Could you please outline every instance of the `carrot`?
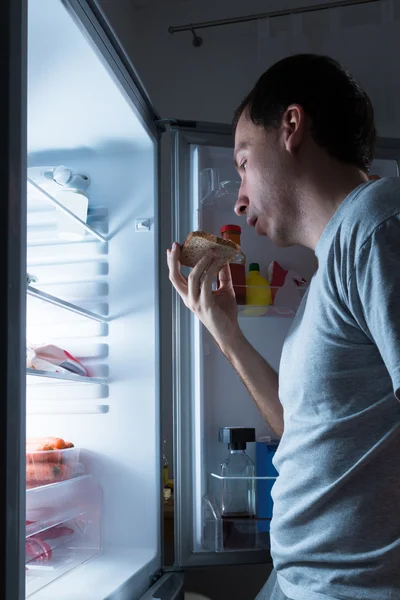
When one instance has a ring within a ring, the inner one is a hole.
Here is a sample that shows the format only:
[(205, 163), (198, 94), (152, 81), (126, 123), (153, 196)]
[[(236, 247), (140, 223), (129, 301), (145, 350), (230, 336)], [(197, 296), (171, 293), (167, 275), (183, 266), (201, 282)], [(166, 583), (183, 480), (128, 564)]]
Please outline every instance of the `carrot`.
[(74, 446), (71, 442), (67, 442), (61, 438), (53, 437), (45, 437), (47, 438), (33, 439), (28, 439), (26, 445), (28, 451), (49, 451), (57, 449), (59, 450), (69, 448)]
[(62, 464), (48, 463), (41, 462), (39, 463), (26, 465), (26, 477), (27, 487), (33, 487), (41, 485), (44, 485), (71, 478), (74, 472), (70, 466)]

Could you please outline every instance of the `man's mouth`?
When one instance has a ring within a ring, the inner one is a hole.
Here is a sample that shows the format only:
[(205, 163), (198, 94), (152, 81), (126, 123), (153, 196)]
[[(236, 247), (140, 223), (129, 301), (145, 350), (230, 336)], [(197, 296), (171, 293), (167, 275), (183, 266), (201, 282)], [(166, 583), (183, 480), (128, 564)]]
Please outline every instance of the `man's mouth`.
[(255, 227), (257, 222), (257, 217), (252, 217), (247, 219), (247, 224), (251, 227)]

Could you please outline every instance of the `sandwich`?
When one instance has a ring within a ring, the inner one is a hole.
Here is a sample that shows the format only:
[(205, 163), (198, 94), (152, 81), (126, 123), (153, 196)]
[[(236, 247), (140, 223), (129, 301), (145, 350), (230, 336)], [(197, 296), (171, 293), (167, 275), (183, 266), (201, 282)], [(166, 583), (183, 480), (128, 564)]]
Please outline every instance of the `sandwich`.
[(182, 266), (194, 267), (205, 254), (210, 250), (214, 250), (215, 254), (215, 271), (218, 272), (226, 263), (240, 264), (244, 264), (246, 260), (240, 246), (232, 241), (218, 237), (212, 234), (201, 231), (197, 231), (189, 234), (181, 248), (180, 262)]

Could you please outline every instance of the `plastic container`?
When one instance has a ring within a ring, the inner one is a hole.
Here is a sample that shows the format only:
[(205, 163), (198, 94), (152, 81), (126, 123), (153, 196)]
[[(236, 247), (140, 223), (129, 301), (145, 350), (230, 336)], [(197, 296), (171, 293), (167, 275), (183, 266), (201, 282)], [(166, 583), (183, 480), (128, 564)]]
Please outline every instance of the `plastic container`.
[(79, 463), (80, 449), (74, 447), (61, 450), (57, 450), (39, 451), (31, 449), (28, 444), (26, 455), (26, 485), (27, 489), (46, 485), (70, 479), (83, 472), (83, 466)]
[[(242, 305), (246, 305), (246, 272), (244, 264), (229, 264), (230, 268), (237, 304)], [(220, 228), (220, 232), (223, 239), (230, 240), (240, 246), (241, 242), (241, 227), (236, 225), (226, 225)]]
[(82, 564), (100, 552), (101, 543), (102, 490), (96, 479), (89, 474), (67, 481), (63, 481), (53, 485), (26, 490), (26, 530), (25, 553), (26, 597), (33, 595), (39, 590), (61, 576)]
[[(260, 268), (258, 263), (251, 263), (249, 267), (249, 272), (246, 278), (246, 306), (261, 307), (269, 306), (272, 302), (271, 289), (267, 280), (260, 275)], [(258, 312), (261, 316), (266, 311), (262, 310), (257, 311), (257, 308), (246, 309), (243, 314), (248, 314), (252, 316), (257, 316)]]

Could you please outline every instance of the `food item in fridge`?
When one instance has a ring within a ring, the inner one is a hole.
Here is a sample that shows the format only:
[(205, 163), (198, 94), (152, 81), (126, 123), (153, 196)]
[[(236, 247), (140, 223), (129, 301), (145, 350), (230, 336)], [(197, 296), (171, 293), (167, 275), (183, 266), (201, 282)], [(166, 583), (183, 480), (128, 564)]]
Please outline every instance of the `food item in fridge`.
[(81, 466), (79, 462), (80, 449), (74, 448), (72, 442), (66, 442), (60, 438), (42, 438), (35, 440), (33, 439), (27, 440), (26, 451), (26, 484), (27, 488), (31, 488), (49, 484), (70, 479), (81, 472)]
[(26, 555), (25, 562), (28, 563), (31, 561), (40, 562), (48, 562), (51, 558), (52, 554), (52, 550), (49, 544), (43, 540), (42, 540), (40, 536), (32, 536), (27, 538), (25, 544), (25, 549)]
[(52, 345), (48, 345), (44, 346), (28, 346), (27, 351), (27, 367), (29, 368), (42, 370), (52, 372), (72, 373), (86, 377), (89, 376), (87, 369), (73, 356), (67, 351)]
[(52, 527), (38, 534), (31, 536), (26, 539), (25, 546), (26, 557), (24, 562), (29, 563), (34, 561), (35, 565), (47, 563), (51, 560), (53, 551), (58, 547), (66, 542), (70, 542), (75, 533), (73, 528), (63, 525)]
[(276, 308), (280, 307), (285, 310), (296, 310), (300, 304), (302, 296), (299, 287), (306, 282), (296, 271), (290, 269), (287, 274), (283, 285), (276, 291), (274, 304)]
[[(260, 275), (260, 267), (258, 263), (251, 263), (249, 267), (249, 272), (246, 279), (247, 286), (246, 293), (246, 305), (254, 307), (265, 307), (270, 305), (272, 301), (270, 285), (266, 279)], [(261, 315), (265, 313), (265, 309), (250, 308), (246, 308), (244, 313), (253, 316)]]
[(61, 438), (57, 437), (45, 437), (37, 439), (28, 438), (27, 443), (27, 449), (39, 451), (44, 451), (65, 449), (74, 447), (74, 443), (66, 441)]
[(49, 529), (45, 531), (42, 535), (42, 537), (46, 540), (53, 540), (65, 537), (66, 536), (70, 536), (74, 534), (74, 530), (70, 527), (64, 526), (60, 525), (62, 526), (56, 526)]
[[(237, 304), (242, 305), (246, 304), (246, 276), (245, 263), (241, 264), (230, 264), (230, 271)], [(224, 225), (220, 230), (221, 235), (225, 240), (229, 240), (236, 244), (240, 247), (241, 227), (237, 225)]]
[(189, 234), (182, 247), (180, 261), (183, 266), (194, 267), (203, 256), (210, 250), (214, 250), (216, 255), (217, 260), (215, 268), (217, 273), (226, 263), (234, 263), (241, 264), (245, 262), (245, 257), (239, 245), (230, 240), (226, 240), (209, 233), (197, 231)]
[[(271, 288), (272, 294), (272, 301), (275, 305), (275, 297), (280, 287), (284, 286), (285, 282), (288, 283), (286, 280), (289, 270), (284, 269), (277, 261), (272, 261), (268, 268), (268, 277)], [(296, 271), (290, 270), (291, 277), (294, 281), (294, 284), (298, 287), (302, 286), (306, 284), (306, 280), (299, 274)]]

